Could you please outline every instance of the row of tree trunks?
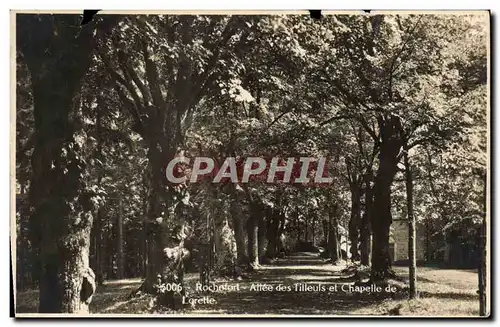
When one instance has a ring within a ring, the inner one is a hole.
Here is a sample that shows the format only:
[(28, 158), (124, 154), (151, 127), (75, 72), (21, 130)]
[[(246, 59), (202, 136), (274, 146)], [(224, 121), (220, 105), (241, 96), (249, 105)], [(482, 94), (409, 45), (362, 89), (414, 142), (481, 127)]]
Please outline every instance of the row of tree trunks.
[(390, 226), (392, 222), (391, 205), (391, 187), (394, 177), (398, 170), (397, 166), (399, 159), (399, 155), (403, 144), (401, 135), (402, 129), (401, 123), (399, 117), (389, 114), (379, 117), (379, 121), (381, 141), (379, 156), (379, 167), (375, 177), (374, 192), (374, 198), (372, 222), (373, 239), (372, 242), (372, 259), (371, 278), (372, 282), (384, 280), (389, 277), (390, 269), (391, 265), (389, 251)]

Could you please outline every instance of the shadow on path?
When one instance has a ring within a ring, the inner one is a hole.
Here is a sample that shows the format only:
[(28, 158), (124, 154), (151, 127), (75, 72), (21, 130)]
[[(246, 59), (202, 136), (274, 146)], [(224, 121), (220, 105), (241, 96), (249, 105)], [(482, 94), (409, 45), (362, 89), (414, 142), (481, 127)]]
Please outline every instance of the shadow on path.
[(225, 293), (206, 293), (202, 294), (215, 298), (217, 303), (213, 305), (198, 305), (193, 312), (200, 313), (263, 314), (279, 315), (283, 314), (345, 315), (360, 307), (372, 304), (387, 297), (387, 294), (362, 294), (342, 289), (346, 287), (346, 282), (353, 281), (340, 271), (345, 268), (345, 263), (337, 266), (327, 263), (315, 253), (298, 253), (285, 258), (279, 259), (271, 265), (265, 265), (249, 275), (249, 279), (237, 282), (228, 282), (228, 284), (239, 284), (239, 290)]

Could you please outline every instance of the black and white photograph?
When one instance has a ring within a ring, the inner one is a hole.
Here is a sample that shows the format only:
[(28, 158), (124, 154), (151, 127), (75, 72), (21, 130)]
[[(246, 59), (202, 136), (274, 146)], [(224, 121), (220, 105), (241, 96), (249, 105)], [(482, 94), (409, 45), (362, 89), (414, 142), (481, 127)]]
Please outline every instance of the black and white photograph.
[(491, 318), (491, 214), (490, 11), (331, 11), (321, 10), (271, 11), (17, 11), (11, 11), (11, 167), (10, 252), (15, 317), (211, 317), (268, 318), (386, 317)]

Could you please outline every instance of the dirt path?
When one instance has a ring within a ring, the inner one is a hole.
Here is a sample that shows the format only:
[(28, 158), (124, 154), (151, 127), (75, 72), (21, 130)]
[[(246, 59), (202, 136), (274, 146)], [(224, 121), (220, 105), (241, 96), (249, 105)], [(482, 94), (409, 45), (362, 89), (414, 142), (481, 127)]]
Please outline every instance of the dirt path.
[[(343, 291), (341, 287), (347, 283), (351, 283), (354, 281), (340, 271), (346, 266), (342, 264), (335, 266), (327, 263), (316, 254), (312, 253), (297, 253), (287, 258), (278, 260), (275, 264), (263, 266), (257, 271), (249, 275), (249, 279), (227, 283), (231, 285), (239, 284), (239, 291), (231, 291), (223, 293), (215, 292), (206, 293), (208, 297), (212, 297), (218, 302), (214, 304), (205, 304), (197, 305), (193, 313), (270, 314), (331, 314), (342, 315), (360, 307), (374, 303), (377, 299), (373, 297), (359, 296), (359, 293)], [(263, 286), (267, 290), (262, 290)]]

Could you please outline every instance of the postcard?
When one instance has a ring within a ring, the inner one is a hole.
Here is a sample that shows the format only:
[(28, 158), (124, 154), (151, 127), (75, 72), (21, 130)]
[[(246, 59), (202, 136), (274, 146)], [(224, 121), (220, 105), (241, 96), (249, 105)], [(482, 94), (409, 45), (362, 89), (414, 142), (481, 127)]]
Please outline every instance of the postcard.
[(211, 12), (82, 10), (78, 11), (12, 11), (11, 68), (11, 159), (11, 263), (16, 317), (221, 317), (323, 318), (328, 317), (491, 317), (490, 144), (490, 13), (486, 11), (369, 11), (261, 11)]

